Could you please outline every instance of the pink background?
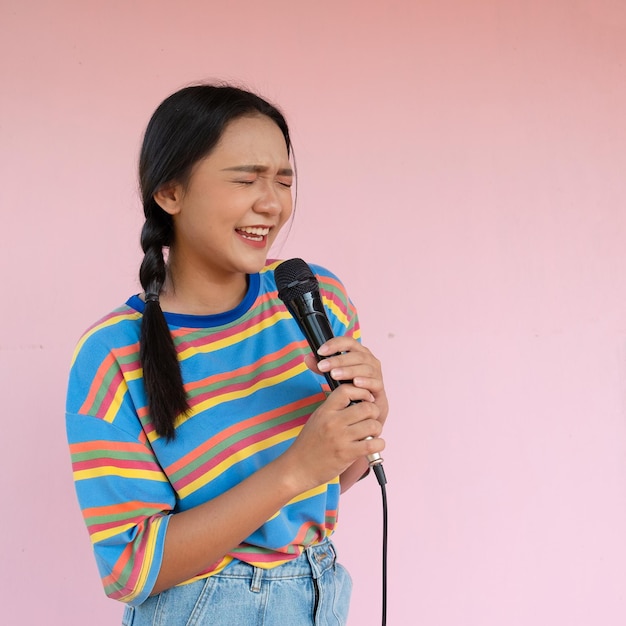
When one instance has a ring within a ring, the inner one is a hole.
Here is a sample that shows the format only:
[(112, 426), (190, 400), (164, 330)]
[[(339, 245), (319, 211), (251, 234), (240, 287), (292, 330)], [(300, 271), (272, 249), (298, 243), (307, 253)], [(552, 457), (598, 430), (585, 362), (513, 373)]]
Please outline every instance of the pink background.
[[(299, 173), (299, 199), (295, 225), (278, 253), (328, 265), (344, 279), (361, 313), (365, 342), (383, 359), (392, 407), (385, 453), (390, 505), (389, 624), (441, 626), (622, 626), (626, 620), (626, 11), (624, 0), (428, 0), (267, 2), (3, 0), (0, 9), (0, 204), (2, 208), (0, 378), (2, 386), (0, 600), (2, 622), (12, 626), (50, 624), (102, 626), (119, 623), (122, 606), (104, 597), (74, 495), (64, 431), (65, 384), (73, 345), (84, 328), (138, 290), (140, 210), (134, 169), (141, 135), (151, 111), (169, 93), (194, 80), (220, 78), (241, 81), (282, 105), (292, 125)], [(372, 478), (345, 496), (336, 544), (355, 581), (351, 626), (380, 624), (380, 493)]]

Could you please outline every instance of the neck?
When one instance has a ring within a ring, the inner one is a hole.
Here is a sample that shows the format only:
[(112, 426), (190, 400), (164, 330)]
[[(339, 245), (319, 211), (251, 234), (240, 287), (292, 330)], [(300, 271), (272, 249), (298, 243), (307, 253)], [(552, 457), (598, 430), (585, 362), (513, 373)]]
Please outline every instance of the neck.
[(174, 259), (170, 257), (168, 267), (167, 278), (160, 299), (162, 310), (167, 312), (194, 315), (208, 315), (221, 313), (231, 310), (240, 304), (246, 295), (248, 288), (248, 278), (246, 274), (240, 273), (225, 274), (220, 276), (206, 274), (194, 267), (183, 272), (176, 264)]

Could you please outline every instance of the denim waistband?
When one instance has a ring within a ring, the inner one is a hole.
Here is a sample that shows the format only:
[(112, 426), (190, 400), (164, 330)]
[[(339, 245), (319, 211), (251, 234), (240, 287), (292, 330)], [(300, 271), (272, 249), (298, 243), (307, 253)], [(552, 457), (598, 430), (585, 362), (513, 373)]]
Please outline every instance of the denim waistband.
[(319, 578), (329, 569), (335, 566), (336, 558), (336, 552), (332, 541), (326, 539), (320, 543), (310, 546), (298, 557), (279, 566), (269, 569), (260, 568), (241, 561), (235, 560), (223, 570), (212, 576), (222, 578), (252, 578), (254, 587), (265, 579), (270, 580), (287, 579), (305, 577)]

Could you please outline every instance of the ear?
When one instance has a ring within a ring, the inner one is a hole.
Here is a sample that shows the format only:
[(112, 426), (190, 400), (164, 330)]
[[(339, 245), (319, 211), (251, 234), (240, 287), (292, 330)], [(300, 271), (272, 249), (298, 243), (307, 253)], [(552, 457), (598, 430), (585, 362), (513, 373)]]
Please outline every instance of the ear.
[(170, 182), (164, 184), (157, 190), (153, 196), (156, 203), (166, 212), (171, 215), (174, 215), (180, 212), (181, 208), (181, 202), (183, 195), (183, 190), (180, 184), (174, 182)]

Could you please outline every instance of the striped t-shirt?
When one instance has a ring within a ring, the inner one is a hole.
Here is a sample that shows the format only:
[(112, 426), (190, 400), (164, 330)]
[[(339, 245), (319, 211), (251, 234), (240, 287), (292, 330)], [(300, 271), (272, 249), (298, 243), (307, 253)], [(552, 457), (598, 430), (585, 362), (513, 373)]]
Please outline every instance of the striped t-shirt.
[[(91, 538), (104, 589), (108, 596), (136, 606), (149, 597), (160, 568), (169, 514), (189, 509), (226, 491), (280, 455), (292, 443), (311, 414), (325, 398), (327, 387), (323, 378), (309, 371), (302, 358), (309, 349), (302, 333), (278, 297), (273, 270), (279, 262), (270, 262), (261, 272), (250, 276), (247, 294), (238, 307), (222, 314), (199, 316), (165, 313), (175, 344), (190, 408), (189, 414), (177, 421), (175, 439), (169, 442), (156, 434), (148, 412), (139, 357), (139, 341), (143, 302), (136, 296), (91, 327), (79, 341), (71, 367), (67, 403), (67, 430), (79, 503)], [(223, 570), (234, 558), (264, 568), (272, 568), (300, 555), (303, 549), (332, 534), (336, 526), (339, 491), (339, 478), (297, 497), (228, 554), (192, 579), (204, 578)], [(334, 334), (360, 337), (357, 315), (340, 281), (324, 268), (312, 266)]]

